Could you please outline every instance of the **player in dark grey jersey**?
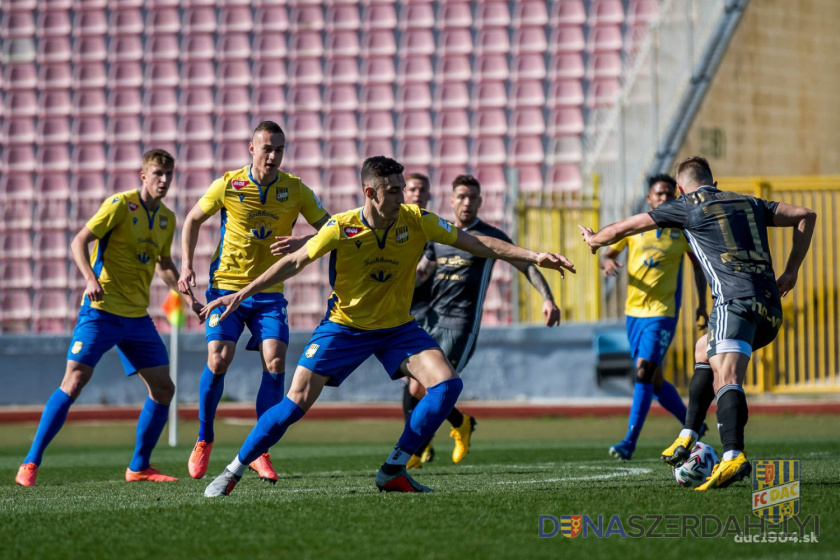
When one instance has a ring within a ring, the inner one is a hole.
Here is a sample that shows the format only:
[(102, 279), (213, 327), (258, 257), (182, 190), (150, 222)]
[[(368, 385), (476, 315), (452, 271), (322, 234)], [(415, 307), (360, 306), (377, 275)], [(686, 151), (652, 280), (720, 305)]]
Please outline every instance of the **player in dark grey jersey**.
[[(651, 211), (608, 226), (599, 232), (580, 226), (584, 240), (595, 251), (624, 237), (659, 227), (674, 227), (684, 231), (711, 287), (714, 304), (709, 320), (709, 332), (698, 340), (695, 350), (695, 372), (689, 387), (689, 403), (685, 427), (674, 443), (661, 454), (664, 461), (677, 466), (688, 458), (708, 409), (716, 396), (718, 407), (717, 418), (724, 454), (710, 477), (697, 490), (723, 487), (750, 475), (751, 467), (744, 453), (744, 429), (749, 415), (742, 385), (752, 352), (772, 342), (778, 333), (782, 320), (780, 296), (786, 295), (796, 284), (799, 269), (808, 251), (816, 221), (816, 213), (809, 209), (719, 190), (707, 161), (702, 156), (685, 159), (678, 167), (677, 182), (682, 196)], [(777, 278), (774, 274), (767, 233), (767, 227), (792, 227), (794, 231), (792, 247), (783, 273)]]
[[(463, 251), (438, 244), (429, 244), (417, 270), (418, 287), (431, 282), (431, 300), (424, 327), (439, 344), (457, 372), (461, 372), (473, 354), (480, 326), (484, 301), (495, 260), (480, 258)], [(455, 215), (454, 225), (474, 235), (491, 237), (511, 242), (510, 238), (501, 230), (482, 221), (478, 216), (482, 201), (479, 182), (471, 175), (460, 175), (453, 180), (451, 202)], [(535, 266), (523, 262), (512, 264), (524, 274), (544, 299), (542, 310), (548, 327), (559, 324), (560, 313), (545, 279)], [(455, 441), (452, 460), (459, 463), (469, 451), (470, 439), (476, 423), (474, 418), (454, 408), (448, 419), (453, 426), (450, 435)], [(412, 457), (408, 467), (418, 467), (434, 456), (429, 442), (419, 455)], [(410, 391), (415, 399), (423, 398), (424, 391), (421, 384), (410, 382)]]

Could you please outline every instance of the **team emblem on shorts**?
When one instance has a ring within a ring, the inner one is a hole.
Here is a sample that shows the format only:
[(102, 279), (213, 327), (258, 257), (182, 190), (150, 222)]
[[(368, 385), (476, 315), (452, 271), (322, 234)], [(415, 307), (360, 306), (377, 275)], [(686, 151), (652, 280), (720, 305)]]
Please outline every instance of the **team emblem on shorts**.
[(288, 188), (284, 187), (278, 187), (276, 190), (276, 199), (281, 202), (287, 201), (289, 197), (289, 193)]
[(212, 314), (209, 319), (208, 324), (210, 328), (215, 327), (219, 324), (220, 314)]
[(314, 357), (317, 352), (319, 348), (319, 344), (310, 344), (305, 353), (306, 358), (310, 358)]
[(72, 354), (76, 354), (80, 353), (83, 347), (83, 342), (81, 341), (75, 341), (73, 345), (71, 352)]
[(409, 235), (408, 226), (402, 226), (395, 229), (395, 234), (397, 243), (403, 243), (409, 240)]
[(800, 460), (757, 460), (752, 462), (753, 467), (752, 474), (752, 510), (755, 515), (774, 524), (778, 524), (799, 514), (800, 510)]

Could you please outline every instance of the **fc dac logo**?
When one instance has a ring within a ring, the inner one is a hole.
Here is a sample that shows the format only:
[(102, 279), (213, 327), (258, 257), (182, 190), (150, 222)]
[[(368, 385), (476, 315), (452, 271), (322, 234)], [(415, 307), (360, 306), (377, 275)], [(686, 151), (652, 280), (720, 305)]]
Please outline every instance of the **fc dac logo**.
[(752, 464), (752, 510), (755, 515), (775, 525), (800, 514), (800, 460), (754, 460)]
[(569, 538), (577, 537), (581, 532), (581, 515), (565, 515), (560, 517), (560, 526), (561, 534)]
[(305, 352), (305, 357), (310, 358), (314, 357), (318, 350), (320, 346), (314, 343), (309, 345)]

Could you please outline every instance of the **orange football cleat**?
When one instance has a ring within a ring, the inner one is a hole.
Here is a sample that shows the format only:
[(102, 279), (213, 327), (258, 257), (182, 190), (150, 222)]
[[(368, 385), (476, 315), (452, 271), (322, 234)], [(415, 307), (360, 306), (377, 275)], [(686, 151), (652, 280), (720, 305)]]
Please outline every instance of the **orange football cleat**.
[(269, 482), (273, 484), (279, 480), (279, 476), (274, 469), (270, 459), (270, 453), (264, 453), (249, 465), (251, 469), (257, 472), (261, 480)]
[(188, 471), (190, 476), (195, 479), (200, 479), (206, 474), (209, 463), (209, 458), (212, 450), (213, 442), (208, 443), (200, 439), (195, 445), (188, 462)]
[(36, 485), (36, 479), (39, 466), (34, 463), (26, 463), (21, 465), (15, 478), (15, 482), (20, 486), (27, 487), (31, 487)]
[(133, 471), (128, 468), (126, 470), (126, 482), (133, 482), (144, 481), (155, 482), (173, 482), (178, 480), (177, 478), (166, 475), (151, 467), (150, 467), (138, 472)]

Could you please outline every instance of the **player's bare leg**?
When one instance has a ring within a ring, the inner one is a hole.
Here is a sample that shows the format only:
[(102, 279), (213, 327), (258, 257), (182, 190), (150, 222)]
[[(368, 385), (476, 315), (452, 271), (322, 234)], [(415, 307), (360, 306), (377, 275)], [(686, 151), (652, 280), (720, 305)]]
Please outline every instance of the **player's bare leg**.
[(156, 482), (177, 482), (177, 478), (165, 475), (150, 466), (150, 457), (167, 421), (169, 406), (174, 395), (175, 387), (170, 377), (168, 364), (156, 367), (143, 369), (137, 372), (139, 376), (146, 383), (149, 393), (137, 424), (137, 440), (134, 454), (130, 464), (126, 471), (126, 481), (131, 482), (143, 481)]

